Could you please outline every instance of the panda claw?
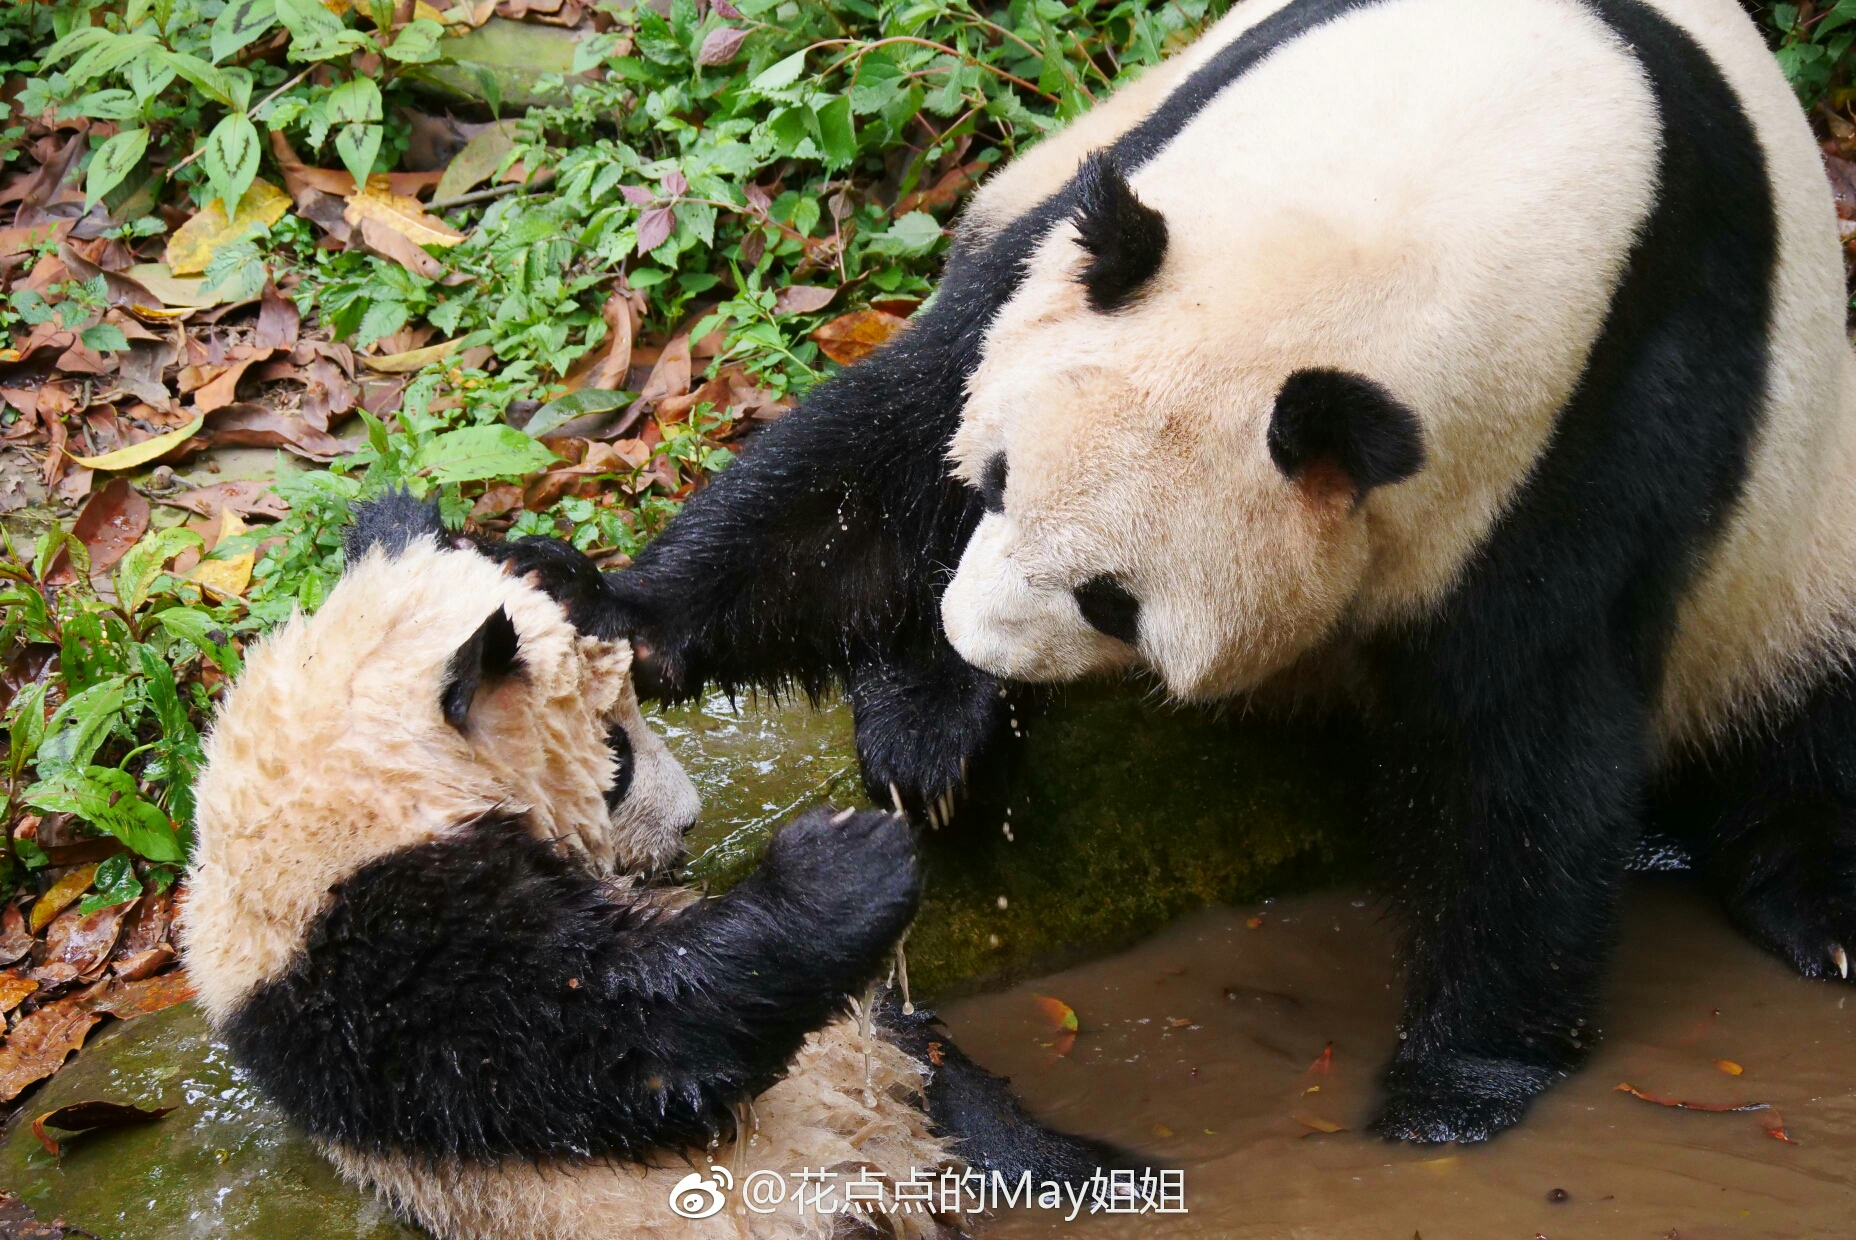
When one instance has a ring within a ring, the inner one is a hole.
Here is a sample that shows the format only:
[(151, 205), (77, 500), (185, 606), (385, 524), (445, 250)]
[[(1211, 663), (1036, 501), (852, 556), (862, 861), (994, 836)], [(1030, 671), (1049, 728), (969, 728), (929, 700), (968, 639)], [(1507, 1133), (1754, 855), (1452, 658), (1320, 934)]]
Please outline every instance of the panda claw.
[(1835, 964), (1842, 979), (1849, 980), (1849, 962), (1847, 952), (1841, 944), (1832, 944), (1830, 952), (1832, 959)]
[(903, 803), (896, 783), (892, 780), (889, 784), (889, 788), (895, 813), (900, 816), (905, 813)]

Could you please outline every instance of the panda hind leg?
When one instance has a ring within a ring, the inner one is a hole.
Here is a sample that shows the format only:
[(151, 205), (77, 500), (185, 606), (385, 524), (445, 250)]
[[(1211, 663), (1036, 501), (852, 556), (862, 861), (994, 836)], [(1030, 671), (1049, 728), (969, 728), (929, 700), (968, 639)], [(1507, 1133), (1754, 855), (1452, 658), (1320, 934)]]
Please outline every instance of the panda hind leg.
[(1753, 941), (1787, 961), (1807, 977), (1849, 980), (1856, 947), (1856, 676), (1840, 674), (1821, 687), (1789, 723), (1743, 742), (1689, 773), (1681, 798), (1691, 823), (1705, 827), (1697, 848), (1702, 871), (1733, 921)]
[(1008, 1080), (988, 1072), (957, 1048), (931, 1012), (917, 1011), (904, 1015), (891, 994), (878, 1008), (877, 1021), (888, 1037), (904, 1051), (930, 1067), (924, 1102), (933, 1129), (953, 1142), (954, 1151), (972, 1168), (990, 1176), (997, 1173), (1009, 1187), (1028, 1172), (1034, 1185), (1055, 1182), (1077, 1187), (1115, 1170), (1158, 1169), (1160, 1163), (1108, 1142), (1051, 1129), (1031, 1116), (1010, 1089)]

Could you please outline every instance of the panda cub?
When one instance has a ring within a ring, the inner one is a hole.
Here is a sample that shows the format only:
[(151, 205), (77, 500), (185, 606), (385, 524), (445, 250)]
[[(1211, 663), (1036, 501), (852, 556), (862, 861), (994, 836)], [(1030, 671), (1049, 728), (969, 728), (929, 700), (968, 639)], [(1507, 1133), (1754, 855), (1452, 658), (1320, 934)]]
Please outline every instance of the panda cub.
[[(888, 1011), (879, 1033), (846, 1012), (846, 998), (878, 978), (917, 905), (920, 882), (910, 826), (887, 813), (813, 810), (779, 832), (759, 869), (718, 900), (637, 881), (676, 862), (698, 806), (693, 785), (643, 719), (630, 680), (630, 648), (577, 633), (555, 601), (440, 525), (434, 509), (394, 495), (359, 512), (344, 576), (315, 617), (296, 616), (253, 650), (207, 741), (185, 931), (186, 964), (206, 1015), (241, 1064), (353, 1182), (370, 1185), (440, 1237), (799, 1236), (833, 1222), (794, 1211), (683, 1219), (669, 1205), (701, 1156), (735, 1171), (865, 1168), (891, 1182), (962, 1165), (1069, 1182), (1087, 1179), (1113, 1151), (1038, 1127), (993, 1078), (944, 1042), (930, 1052), (931, 1018)], [(898, 1237), (933, 1236), (965, 1225), (958, 1217), (899, 1212), (872, 1220)]]

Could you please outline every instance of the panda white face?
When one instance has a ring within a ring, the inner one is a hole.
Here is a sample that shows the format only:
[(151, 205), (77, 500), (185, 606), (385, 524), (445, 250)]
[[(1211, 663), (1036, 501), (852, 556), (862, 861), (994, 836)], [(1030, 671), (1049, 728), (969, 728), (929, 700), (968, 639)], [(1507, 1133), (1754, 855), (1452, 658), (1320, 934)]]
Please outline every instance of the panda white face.
[[(987, 508), (941, 601), (945, 632), (963, 659), (998, 676), (1053, 682), (1145, 664), (1182, 700), (1214, 700), (1251, 687), (1293, 662), (1334, 630), (1369, 567), (1366, 492), (1415, 472), (1424, 456), (1415, 420), (1384, 391), (1361, 377), (1312, 367), (1313, 358), (1245, 329), (1259, 320), (1228, 296), (1221, 307), (1171, 271), (1164, 220), (1138, 202), (1113, 166), (1103, 161), (1082, 175), (1100, 204), (1055, 230), (1032, 258), (1024, 285), (993, 326), (950, 452), (958, 475), (981, 492)], [(1115, 279), (1096, 278), (1115, 237), (1100, 239), (1103, 230), (1133, 235), (1144, 253), (1109, 253)], [(1257, 263), (1259, 296), (1272, 297), (1266, 261)], [(1099, 228), (1086, 215), (1092, 210), (1122, 217)], [(1362, 460), (1360, 449), (1390, 451)]]

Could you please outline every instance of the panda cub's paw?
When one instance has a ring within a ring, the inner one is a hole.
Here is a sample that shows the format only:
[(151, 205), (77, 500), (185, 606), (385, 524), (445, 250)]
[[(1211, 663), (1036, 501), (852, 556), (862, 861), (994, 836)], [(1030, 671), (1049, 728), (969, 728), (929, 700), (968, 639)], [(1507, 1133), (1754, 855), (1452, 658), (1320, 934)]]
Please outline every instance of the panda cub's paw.
[(1393, 1063), (1385, 1079), (1386, 1096), (1369, 1128), (1387, 1139), (1425, 1144), (1449, 1142), (1468, 1143), (1484, 1141), (1520, 1121), (1533, 1097), (1565, 1073), (1538, 1065), (1491, 1058), (1442, 1056)]
[(819, 807), (804, 814), (776, 833), (752, 882), (759, 885), (772, 913), (791, 931), (807, 937), (807, 946), (821, 957), (831, 956), (850, 973), (864, 975), (878, 967), (914, 916), (920, 898), (921, 880), (913, 830), (906, 821), (886, 813)]

